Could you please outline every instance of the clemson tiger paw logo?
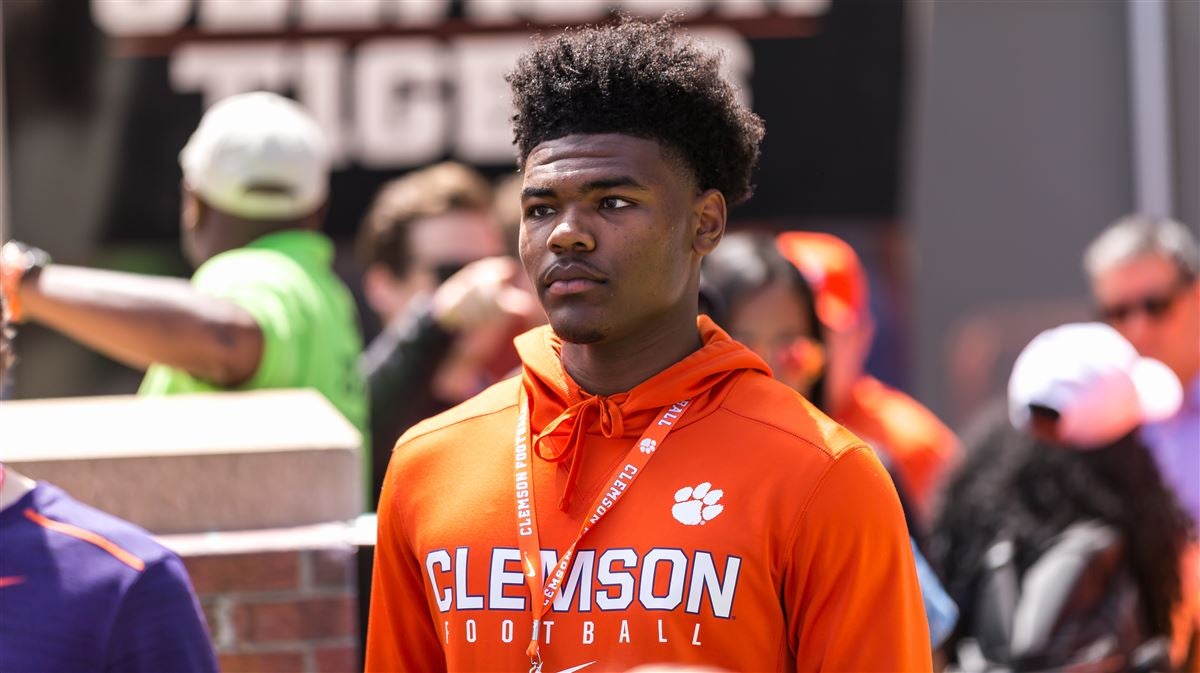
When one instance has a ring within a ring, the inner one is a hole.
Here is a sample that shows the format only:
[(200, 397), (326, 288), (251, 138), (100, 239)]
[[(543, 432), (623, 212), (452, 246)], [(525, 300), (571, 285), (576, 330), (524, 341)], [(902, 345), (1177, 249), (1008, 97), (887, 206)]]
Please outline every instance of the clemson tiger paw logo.
[(641, 452), (648, 454), (653, 453), (657, 447), (657, 443), (654, 439), (648, 438), (643, 438), (639, 444)]
[(672, 515), (679, 522), (689, 526), (702, 525), (718, 516), (723, 510), (725, 506), (718, 504), (724, 493), (721, 489), (712, 489), (711, 482), (704, 482), (694, 487), (688, 486), (679, 489), (674, 496), (676, 503), (672, 508)]

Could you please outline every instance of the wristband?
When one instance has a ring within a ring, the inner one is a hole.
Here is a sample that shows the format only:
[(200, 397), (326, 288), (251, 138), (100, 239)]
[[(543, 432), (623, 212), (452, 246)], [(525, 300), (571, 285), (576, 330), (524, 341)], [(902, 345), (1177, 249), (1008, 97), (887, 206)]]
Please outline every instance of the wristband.
[(21, 322), (22, 310), (18, 291), (23, 280), (48, 265), (51, 261), (50, 255), (42, 249), (11, 240), (0, 247), (0, 294), (3, 298), (7, 320), (13, 324)]

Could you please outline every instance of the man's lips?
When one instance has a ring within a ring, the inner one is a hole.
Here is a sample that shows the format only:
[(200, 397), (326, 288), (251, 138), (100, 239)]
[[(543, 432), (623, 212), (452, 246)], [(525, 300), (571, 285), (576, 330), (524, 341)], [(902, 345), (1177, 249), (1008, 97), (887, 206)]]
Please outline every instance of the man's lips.
[(551, 282), (547, 288), (549, 294), (562, 296), (582, 293), (599, 286), (600, 282), (584, 278), (577, 278), (573, 279), (562, 279)]
[(607, 282), (607, 278), (603, 274), (587, 265), (577, 262), (555, 263), (541, 274), (541, 283), (550, 294), (562, 296), (585, 292)]

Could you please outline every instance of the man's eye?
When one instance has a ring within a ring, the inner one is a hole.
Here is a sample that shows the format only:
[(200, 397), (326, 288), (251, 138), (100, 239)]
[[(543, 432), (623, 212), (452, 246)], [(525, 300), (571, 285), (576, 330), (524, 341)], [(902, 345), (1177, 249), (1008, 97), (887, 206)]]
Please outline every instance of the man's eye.
[(552, 208), (546, 205), (535, 205), (526, 209), (525, 214), (526, 217), (532, 219), (537, 219), (549, 216), (554, 212)]
[(610, 196), (600, 200), (600, 207), (604, 209), (617, 209), (629, 207), (634, 205), (633, 203), (623, 198)]

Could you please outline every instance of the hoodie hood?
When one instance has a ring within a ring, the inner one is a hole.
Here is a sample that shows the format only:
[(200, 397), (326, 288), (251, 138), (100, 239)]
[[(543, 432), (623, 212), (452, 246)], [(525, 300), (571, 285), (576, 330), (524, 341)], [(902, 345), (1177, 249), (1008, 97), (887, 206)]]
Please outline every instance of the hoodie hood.
[(697, 321), (702, 343), (698, 350), (628, 391), (607, 396), (592, 395), (581, 389), (565, 371), (561, 360), (562, 343), (549, 326), (538, 327), (519, 336), (514, 342), (522, 362), (522, 383), (530, 409), (531, 443), (534, 454), (543, 460), (567, 464), (569, 474), (559, 505), (564, 512), (568, 509), (578, 474), (586, 436), (595, 433), (607, 438), (637, 439), (664, 408), (676, 402), (692, 398), (692, 405), (676, 427), (683, 427), (706, 415), (720, 404), (721, 397), (710, 394), (713, 389), (743, 371), (752, 370), (771, 376), (770, 369), (764, 361), (714, 324), (707, 316), (701, 315)]

